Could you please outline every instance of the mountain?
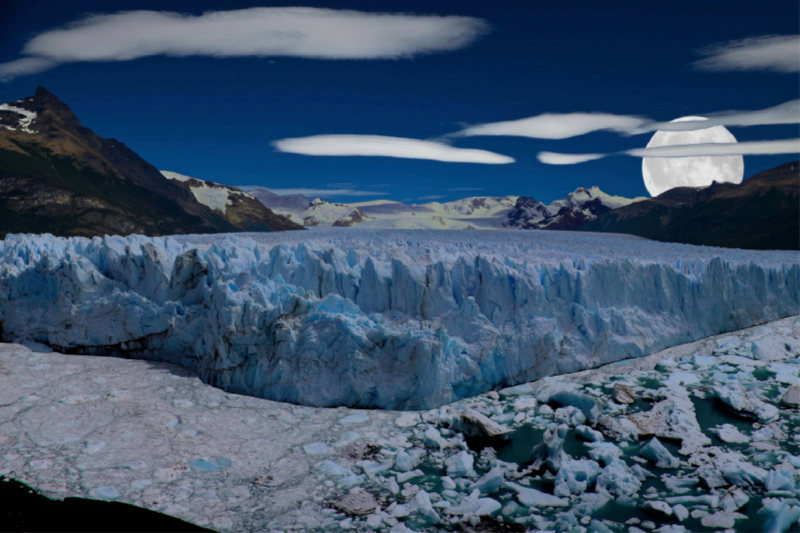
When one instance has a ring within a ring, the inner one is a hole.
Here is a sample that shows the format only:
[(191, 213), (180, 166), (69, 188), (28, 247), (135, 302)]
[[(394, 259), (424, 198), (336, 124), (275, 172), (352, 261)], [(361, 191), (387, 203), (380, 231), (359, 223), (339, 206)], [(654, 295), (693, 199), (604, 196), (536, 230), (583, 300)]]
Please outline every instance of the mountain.
[(305, 210), (309, 205), (313, 199), (300, 194), (280, 195), (274, 193), (266, 189), (258, 187), (241, 187), (239, 188), (257, 199), (268, 208), (274, 211), (280, 211), (297, 212)]
[(741, 184), (715, 183), (705, 188), (680, 187), (669, 190), (656, 197), (614, 210), (583, 226), (580, 231), (627, 233), (659, 241), (734, 248), (799, 250), (800, 246), (800, 161), (784, 164), (746, 179)]
[(587, 222), (614, 209), (644, 200), (642, 197), (631, 199), (606, 194), (597, 187), (585, 188), (581, 187), (568, 195), (566, 199), (554, 201), (547, 206), (531, 198), (525, 197), (519, 197), (513, 209), (508, 213), (506, 226), (511, 228), (528, 229), (568, 230), (578, 230)]
[(420, 205), (384, 200), (378, 200), (349, 204), (328, 202), (318, 198), (310, 200), (300, 195), (294, 195), (281, 197), (261, 188), (258, 192), (254, 190), (249, 191), (277, 213), (282, 214), (307, 226), (321, 226), (348, 227), (356, 225), (361, 228), (370, 229), (498, 229), (502, 227), (506, 214), (513, 208), (517, 197), (474, 197), (447, 203), (432, 202)]
[(87, 236), (136, 233), (154, 235), (241, 231), (223, 217), (198, 201), (189, 189), (165, 177), (153, 166), (116, 139), (104, 139), (79, 123), (69, 107), (43, 87), (38, 87), (34, 96), (0, 105), (0, 239), (9, 233), (49, 233), (65, 236)]
[(354, 226), (367, 229), (532, 229), (574, 230), (579, 228), (586, 222), (613, 209), (639, 201), (644, 198), (630, 199), (606, 194), (597, 187), (579, 188), (564, 199), (545, 205), (531, 198), (514, 196), (492, 197), (472, 197), (447, 203), (431, 202), (418, 205), (386, 200), (377, 200), (350, 204), (330, 203), (320, 199), (310, 200), (299, 195), (282, 197), (263, 189), (258, 198), (277, 213), (283, 214), (307, 226)]
[(316, 197), (301, 214), (303, 224), (310, 227), (317, 226), (350, 227), (370, 219), (361, 210), (351, 205), (327, 202)]
[(237, 188), (209, 181), (205, 181), (168, 171), (161, 171), (162, 175), (169, 179), (190, 190), (197, 200), (217, 213), (230, 223), (244, 231), (264, 231), (305, 229), (302, 225), (296, 224), (285, 217), (274, 213), (253, 196)]

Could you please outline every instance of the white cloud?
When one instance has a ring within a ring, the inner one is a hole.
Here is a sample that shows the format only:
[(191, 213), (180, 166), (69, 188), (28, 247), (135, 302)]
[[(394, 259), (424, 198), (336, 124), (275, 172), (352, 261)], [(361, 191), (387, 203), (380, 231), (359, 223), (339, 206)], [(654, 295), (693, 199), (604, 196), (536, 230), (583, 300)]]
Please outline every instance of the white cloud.
[(483, 124), (467, 128), (452, 136), (518, 136), (545, 139), (564, 139), (600, 130), (605, 130), (623, 133), (627, 133), (652, 121), (646, 118), (642, 117), (601, 113), (570, 113), (566, 114), (546, 113), (533, 117), (516, 120)]
[(785, 73), (800, 72), (800, 35), (768, 35), (716, 44), (701, 50), (700, 55), (708, 56), (692, 64), (698, 69), (708, 71), (732, 71), (767, 70)]
[(753, 155), (800, 154), (800, 139), (788, 139), (784, 140), (762, 141), (752, 141), (733, 143), (713, 143), (667, 146), (648, 148), (643, 148), (628, 150), (622, 153), (638, 157), (681, 157), (704, 156)]
[(385, 195), (389, 193), (384, 192), (366, 191), (351, 189), (325, 189), (303, 188), (277, 188), (254, 186), (238, 186), (238, 188), (246, 192), (262, 189), (283, 196), (288, 195), (299, 194), (310, 197), (318, 197), (323, 198), (345, 196), (370, 196)]
[(19, 76), (33, 74), (49, 69), (58, 63), (46, 58), (36, 57), (26, 57), (13, 61), (0, 64), (0, 81), (8, 81)]
[(767, 109), (752, 111), (727, 111), (708, 114), (703, 114), (709, 119), (704, 121), (670, 122), (659, 122), (645, 117), (629, 115), (618, 115), (603, 113), (576, 113), (562, 114), (548, 113), (524, 119), (473, 126), (449, 136), (453, 137), (488, 135), (518, 136), (545, 139), (565, 139), (601, 130), (614, 132), (626, 135), (634, 135), (652, 132), (657, 130), (684, 131), (706, 128), (719, 125), (726, 126), (743, 126), (789, 124), (800, 123), (800, 100), (793, 100)]
[(447, 162), (481, 163), (488, 164), (505, 164), (514, 162), (514, 158), (483, 150), (458, 148), (439, 142), (406, 138), (372, 135), (316, 135), (302, 138), (284, 139), (273, 142), (273, 146), (281, 152), (318, 156), (378, 156), (432, 160)]
[(473, 17), (380, 13), (301, 7), (261, 8), (208, 12), (198, 16), (169, 12), (145, 11), (130, 11), (113, 14), (94, 14), (61, 28), (44, 32), (26, 43), (22, 53), (28, 57), (0, 65), (0, 79), (7, 80), (20, 75), (37, 72), (59, 63), (82, 61), (121, 61), (156, 55), (183, 56), (201, 55), (217, 57), (266, 56), (287, 56), (326, 59), (394, 59), (463, 48), (488, 31), (490, 26), (484, 21)]
[(745, 126), (791, 124), (800, 123), (800, 100), (793, 100), (770, 108), (754, 111), (727, 111), (703, 115), (708, 119), (701, 121), (669, 122), (659, 122), (648, 125), (642, 133), (659, 130), (664, 131), (683, 131), (706, 128), (716, 126)]
[(457, 187), (455, 188), (449, 188), (446, 190), (451, 191), (458, 191), (462, 192), (467, 191), (477, 191), (484, 190), (484, 188), (480, 187)]
[(538, 160), (543, 163), (553, 165), (564, 165), (575, 164), (602, 158), (606, 156), (603, 154), (565, 154), (542, 151), (537, 156)]
[(417, 200), (435, 200), (445, 198), (445, 196), (443, 195), (428, 195), (430, 196), (425, 196), (417, 198)]
[[(618, 154), (639, 157), (686, 157), (709, 156), (754, 155), (800, 154), (800, 138), (796, 139), (791, 139), (767, 141), (752, 141), (733, 143), (712, 143), (681, 145), (631, 149)], [(574, 164), (597, 159), (617, 154), (562, 154), (547, 152), (540, 152), (537, 157), (543, 163), (556, 165), (563, 164)]]

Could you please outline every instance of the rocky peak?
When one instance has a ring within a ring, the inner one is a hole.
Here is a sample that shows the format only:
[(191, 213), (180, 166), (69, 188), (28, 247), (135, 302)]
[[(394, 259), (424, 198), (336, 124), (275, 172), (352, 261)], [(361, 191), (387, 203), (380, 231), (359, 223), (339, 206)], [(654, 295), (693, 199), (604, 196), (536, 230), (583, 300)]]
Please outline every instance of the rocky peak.
[(537, 206), (542, 204), (535, 199), (528, 197), (520, 196), (516, 201), (515, 208), (532, 208)]
[(70, 128), (81, 127), (77, 118), (68, 106), (42, 86), (38, 86), (33, 97), (29, 98), (23, 99), (23, 106), (37, 113), (37, 118), (34, 123), (41, 130), (46, 129), (50, 124)]
[(27, 133), (45, 133), (55, 128), (67, 131), (74, 131), (82, 127), (70, 108), (44, 87), (38, 86), (34, 95), (17, 100), (8, 102), (0, 106), (0, 122), (5, 125), (9, 130)]

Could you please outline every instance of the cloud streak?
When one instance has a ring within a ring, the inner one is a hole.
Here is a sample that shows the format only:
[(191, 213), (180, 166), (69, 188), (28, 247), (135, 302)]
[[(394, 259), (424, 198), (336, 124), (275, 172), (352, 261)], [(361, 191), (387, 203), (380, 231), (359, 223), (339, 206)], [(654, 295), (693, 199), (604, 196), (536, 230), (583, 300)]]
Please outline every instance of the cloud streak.
[(374, 135), (316, 135), (308, 137), (283, 139), (274, 142), (273, 146), (280, 152), (317, 156), (379, 156), (401, 158), (432, 160), (444, 162), (479, 163), (486, 164), (506, 164), (515, 162), (514, 158), (483, 150), (458, 148), (439, 142), (405, 138)]
[(625, 135), (635, 135), (658, 131), (687, 131), (707, 128), (714, 126), (746, 126), (788, 124), (800, 123), (800, 100), (793, 100), (767, 109), (752, 111), (726, 111), (703, 115), (709, 120), (678, 122), (660, 122), (645, 117), (630, 115), (618, 115), (603, 113), (574, 113), (564, 114), (548, 113), (524, 119), (476, 125), (450, 135), (454, 137), (475, 136), (517, 136), (533, 138), (560, 140), (598, 131), (610, 131)]
[(566, 165), (575, 164), (598, 159), (605, 157), (607, 154), (565, 154), (542, 151), (537, 156), (538, 160), (543, 163), (553, 165)]
[(785, 73), (800, 72), (800, 35), (783, 36), (779, 35), (768, 35), (716, 44), (700, 50), (700, 55), (708, 56), (691, 64), (697, 69), (705, 71), (740, 71), (763, 70)]
[(238, 188), (245, 192), (248, 192), (261, 189), (283, 196), (296, 194), (300, 194), (309, 197), (318, 197), (323, 198), (345, 196), (375, 196), (389, 194), (385, 192), (365, 191), (346, 188), (342, 189), (325, 189), (303, 188), (276, 188), (257, 186), (238, 186)]
[(657, 130), (666, 131), (684, 131), (702, 129), (715, 126), (747, 126), (793, 124), (800, 123), (800, 100), (793, 100), (767, 109), (752, 111), (728, 111), (703, 115), (708, 120), (698, 121), (672, 122), (658, 122), (648, 125), (643, 133)]
[(771, 155), (800, 153), (800, 139), (785, 139), (787, 140), (754, 141), (731, 143), (712, 143), (666, 146), (647, 148), (640, 148), (628, 150), (622, 153), (637, 157), (682, 157), (705, 156), (754, 155)]
[(638, 148), (616, 153), (606, 154), (562, 154), (547, 152), (540, 152), (537, 157), (542, 163), (555, 165), (574, 164), (597, 159), (614, 155), (627, 155), (642, 158), (647, 157), (665, 157), (669, 158), (682, 157), (749, 155), (763, 155), (800, 154), (800, 138), (792, 139), (764, 141), (755, 141), (732, 143), (712, 143), (666, 146), (647, 148)]
[(652, 120), (642, 117), (609, 114), (605, 113), (571, 113), (565, 114), (547, 113), (533, 117), (516, 120), (482, 124), (467, 128), (452, 135), (457, 137), (468, 136), (517, 136), (544, 139), (564, 139), (596, 131), (604, 130), (627, 134)]
[(23, 49), (23, 58), (0, 65), (0, 80), (7, 81), (17, 76), (39, 72), (61, 63), (85, 61), (124, 61), (154, 55), (179, 56), (245, 57), (286, 56), (325, 59), (397, 59), (463, 48), (490, 30), (485, 21), (473, 17), (380, 13), (301, 7), (253, 8), (239, 10), (207, 12), (199, 16), (169, 12), (147, 11), (130, 11), (113, 14), (94, 14), (60, 28), (44, 32), (27, 42)]

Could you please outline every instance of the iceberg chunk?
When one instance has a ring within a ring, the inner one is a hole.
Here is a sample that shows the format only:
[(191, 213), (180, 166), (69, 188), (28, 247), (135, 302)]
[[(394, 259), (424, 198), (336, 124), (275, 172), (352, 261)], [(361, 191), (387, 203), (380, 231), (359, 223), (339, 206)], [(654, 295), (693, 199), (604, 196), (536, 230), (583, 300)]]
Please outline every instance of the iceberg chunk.
[(654, 462), (657, 468), (672, 469), (679, 468), (681, 464), (680, 460), (672, 455), (661, 443), (658, 439), (654, 437), (645, 445), (640, 450), (640, 455), (653, 462)]
[(571, 494), (581, 494), (589, 489), (595, 482), (598, 476), (602, 470), (597, 462), (590, 460), (573, 460), (567, 455), (562, 452), (561, 466), (555, 479), (555, 484), (554, 495), (560, 497), (567, 497)]
[(508, 482), (504, 485), (517, 492), (517, 498), (521, 504), (530, 507), (565, 507), (569, 505), (569, 501), (534, 489), (524, 487), (512, 482)]
[(468, 451), (464, 450), (446, 460), (447, 474), (450, 477), (460, 477), (467, 476), (472, 471), (474, 460), (472, 456)]

